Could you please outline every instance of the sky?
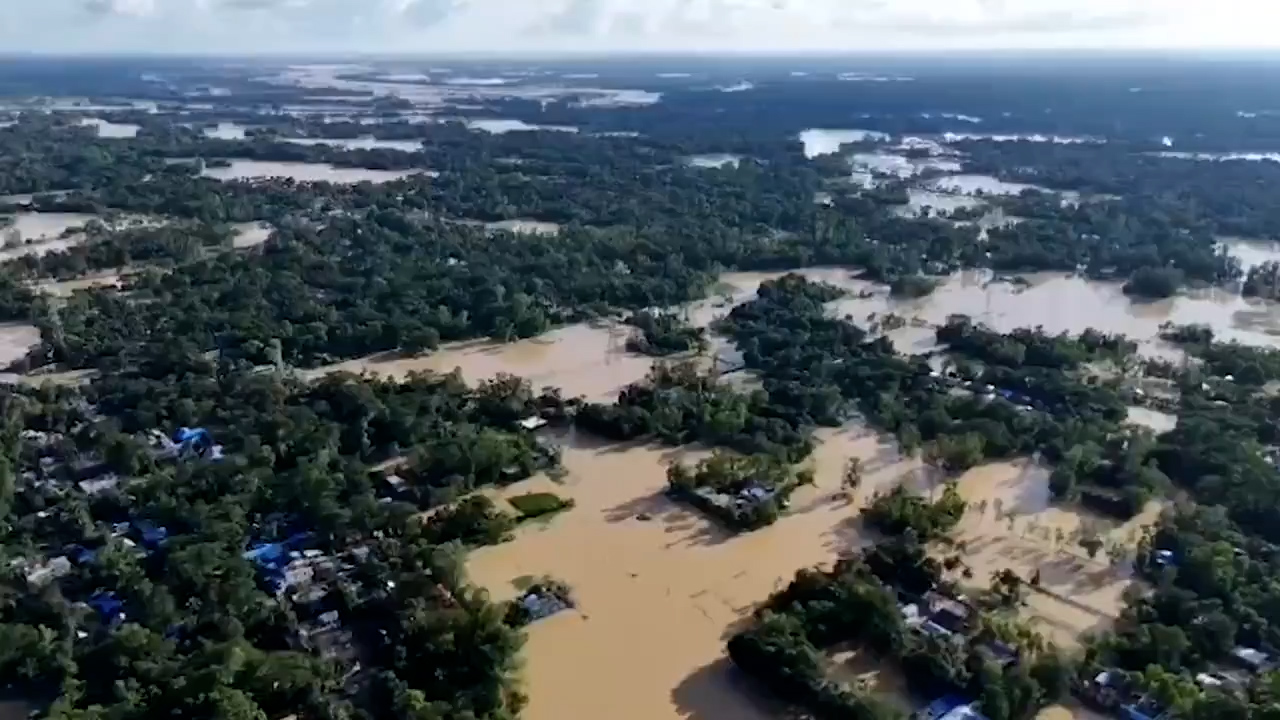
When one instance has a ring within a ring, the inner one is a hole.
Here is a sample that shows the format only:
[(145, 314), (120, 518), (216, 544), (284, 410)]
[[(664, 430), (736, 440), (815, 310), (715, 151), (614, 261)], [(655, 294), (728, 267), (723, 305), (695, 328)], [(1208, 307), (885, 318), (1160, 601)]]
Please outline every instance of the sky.
[(0, 47), (6, 51), (52, 53), (305, 54), (559, 54), (619, 52), (847, 52), (955, 49), (1172, 48), (1280, 48), (1280, 4), (1270, 0), (0, 0)]

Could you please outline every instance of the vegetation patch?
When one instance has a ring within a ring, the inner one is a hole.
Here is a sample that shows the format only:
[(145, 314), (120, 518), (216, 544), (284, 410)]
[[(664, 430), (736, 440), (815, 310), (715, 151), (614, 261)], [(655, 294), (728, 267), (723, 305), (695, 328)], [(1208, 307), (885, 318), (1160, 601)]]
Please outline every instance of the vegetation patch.
[(812, 470), (796, 471), (776, 458), (765, 456), (741, 457), (721, 451), (691, 467), (677, 461), (668, 468), (668, 494), (674, 498), (688, 502), (733, 528), (740, 530), (752, 530), (774, 523), (788, 503), (789, 496), (799, 485), (813, 482)]
[(552, 493), (539, 492), (520, 495), (508, 498), (507, 502), (517, 510), (520, 520), (529, 520), (554, 514), (573, 507), (575, 502), (571, 499), (564, 499)]
[(709, 346), (706, 329), (690, 326), (676, 314), (643, 311), (634, 314), (627, 318), (626, 323), (635, 327), (636, 331), (626, 340), (626, 348), (631, 351), (659, 357), (688, 352), (704, 352)]

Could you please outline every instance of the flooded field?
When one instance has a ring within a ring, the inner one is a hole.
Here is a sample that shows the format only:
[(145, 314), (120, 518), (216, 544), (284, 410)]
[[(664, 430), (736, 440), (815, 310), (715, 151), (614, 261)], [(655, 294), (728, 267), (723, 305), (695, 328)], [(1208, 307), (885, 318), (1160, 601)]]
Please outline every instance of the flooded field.
[(869, 140), (886, 140), (890, 137), (883, 133), (872, 131), (856, 129), (830, 129), (814, 128), (802, 131), (798, 137), (804, 148), (804, 153), (807, 158), (811, 158), (839, 152), (841, 145)]
[[(1052, 506), (1048, 482), (1050, 470), (1029, 460), (988, 464), (971, 470), (959, 477), (958, 490), (971, 505), (959, 528), (958, 539), (965, 544), (959, 556), (973, 572), (972, 584), (985, 588), (991, 575), (1008, 567), (1026, 581), (1039, 571), (1042, 589), (1029, 592), (1022, 614), (1050, 640), (1065, 648), (1077, 647), (1085, 634), (1107, 629), (1124, 606), (1124, 592), (1133, 582), (1130, 563), (1120, 556), (1132, 557), (1143, 528), (1155, 522), (1161, 507), (1153, 502), (1146, 512), (1123, 524), (1079, 508)], [(1081, 533), (1096, 533), (1108, 546), (1091, 559), (1078, 543)]]
[(422, 142), (418, 140), (381, 140), (371, 136), (343, 139), (321, 138), (283, 138), (283, 141), (288, 143), (307, 146), (324, 145), (350, 150), (362, 150), (385, 149), (407, 152), (418, 152), (422, 150)]
[(513, 495), (543, 488), (576, 501), (576, 507), (541, 526), (521, 528), (514, 542), (475, 551), (468, 562), (473, 580), (490, 589), (495, 598), (508, 599), (517, 594), (513, 582), (525, 576), (552, 575), (572, 586), (579, 608), (531, 625), (526, 650), (525, 682), (531, 700), (524, 716), (529, 720), (606, 717), (616, 720), (762, 720), (775, 717), (770, 704), (733, 671), (723, 653), (726, 639), (770, 593), (786, 584), (801, 567), (832, 562), (839, 553), (863, 543), (856, 517), (858, 504), (839, 495), (841, 469), (848, 456), (861, 456), (866, 469), (863, 493), (893, 485), (914, 465), (899, 458), (891, 445), (862, 429), (824, 431), (813, 461), (818, 483), (795, 493), (792, 512), (765, 530), (736, 536), (664, 496), (665, 467), (672, 459), (696, 457), (700, 452), (636, 446), (599, 446), (582, 439), (570, 440), (563, 458), (569, 475), (561, 485), (538, 479), (503, 490)]
[(731, 154), (705, 154), (703, 155), (695, 155), (687, 157), (684, 161), (691, 166), (701, 168), (708, 168), (735, 167), (742, 161), (742, 156)]
[(495, 134), (503, 134), (511, 132), (548, 131), (577, 133), (579, 128), (567, 126), (541, 125), (530, 124), (520, 120), (488, 118), (489, 119), (473, 119), (466, 122), (468, 128)]
[(247, 160), (232, 160), (227, 167), (206, 167), (202, 176), (225, 181), (263, 179), (277, 177), (289, 178), (301, 182), (327, 182), (343, 184), (351, 184), (368, 181), (376, 184), (402, 179), (423, 171), (417, 170), (396, 171), (338, 167), (325, 163), (282, 162)]

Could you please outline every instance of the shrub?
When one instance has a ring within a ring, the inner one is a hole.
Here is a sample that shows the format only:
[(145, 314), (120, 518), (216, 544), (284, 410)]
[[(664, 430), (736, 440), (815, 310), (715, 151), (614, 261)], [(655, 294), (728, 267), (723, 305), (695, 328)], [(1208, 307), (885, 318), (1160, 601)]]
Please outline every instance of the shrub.
[(513, 497), (507, 500), (519, 514), (522, 521), (556, 513), (572, 507), (575, 503), (571, 500), (565, 500), (554, 494), (542, 492), (544, 493), (530, 493)]

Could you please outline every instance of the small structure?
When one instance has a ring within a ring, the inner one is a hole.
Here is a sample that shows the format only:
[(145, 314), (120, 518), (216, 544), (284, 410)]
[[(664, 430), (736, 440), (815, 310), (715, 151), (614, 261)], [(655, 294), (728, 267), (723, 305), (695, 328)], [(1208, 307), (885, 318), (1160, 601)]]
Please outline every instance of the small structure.
[(82, 491), (91, 496), (100, 494), (114, 490), (121, 484), (122, 480), (119, 476), (114, 473), (109, 473), (100, 477), (80, 481), (78, 485)]
[(517, 425), (522, 429), (528, 431), (534, 431), (542, 428), (548, 426), (548, 421), (540, 416), (534, 415), (517, 421)]
[(71, 560), (65, 556), (58, 556), (40, 564), (28, 567), (25, 572), (25, 578), (28, 584), (34, 587), (40, 587), (48, 584), (70, 573), (72, 569)]
[(977, 704), (957, 695), (949, 695), (937, 699), (916, 714), (917, 720), (987, 720), (977, 709)]
[(1238, 646), (1231, 651), (1231, 655), (1234, 661), (1243, 668), (1255, 674), (1266, 672), (1276, 666), (1269, 654), (1250, 647)]
[(102, 622), (110, 626), (116, 626), (123, 622), (126, 618), (123, 608), (123, 602), (117, 598), (114, 592), (97, 592), (88, 600), (88, 606), (96, 612)]
[(928, 606), (928, 620), (933, 623), (953, 633), (964, 633), (969, 629), (973, 614), (972, 608), (961, 598), (954, 598), (943, 595), (935, 591), (931, 591), (925, 594), (924, 599)]
[(552, 593), (541, 589), (532, 589), (517, 601), (527, 614), (529, 622), (539, 620), (572, 607), (567, 601)]
[(168, 539), (168, 532), (166, 527), (159, 526), (147, 521), (140, 521), (134, 524), (134, 528), (138, 531), (141, 541), (148, 550), (155, 550), (162, 546)]

